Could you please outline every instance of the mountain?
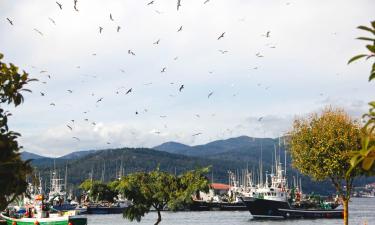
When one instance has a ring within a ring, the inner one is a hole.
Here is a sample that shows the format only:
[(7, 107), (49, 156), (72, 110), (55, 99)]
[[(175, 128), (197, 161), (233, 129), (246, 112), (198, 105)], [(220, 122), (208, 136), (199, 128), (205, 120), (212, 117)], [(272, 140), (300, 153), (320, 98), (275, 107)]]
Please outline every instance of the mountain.
[[(261, 149), (265, 150), (266, 157), (271, 157), (273, 150), (275, 145), (278, 145), (278, 139), (264, 138), (256, 138), (245, 136), (241, 136), (239, 137), (231, 138), (224, 140), (219, 140), (207, 143), (202, 145), (190, 146), (175, 142), (168, 142), (160, 145), (153, 148), (154, 149), (171, 153), (183, 154), (188, 156), (207, 157), (220, 158), (220, 155), (224, 153), (232, 153), (234, 157), (248, 160), (248, 158), (242, 158), (245, 156), (242, 154), (250, 154), (253, 158), (254, 154), (259, 155)], [(234, 156), (235, 152), (236, 154), (241, 152), (241, 154)]]
[(188, 151), (189, 151), (193, 148), (192, 147), (187, 145), (176, 142), (167, 142), (160, 145), (153, 147), (153, 149), (170, 153), (181, 154), (186, 155)]
[(79, 151), (73, 152), (63, 156), (59, 157), (59, 159), (67, 159), (71, 160), (74, 159), (78, 159), (85, 156), (95, 152), (98, 150), (88, 150), (86, 151)]
[(47, 158), (45, 157), (40, 155), (25, 151), (21, 152), (21, 159), (24, 160), (34, 159), (38, 159)]

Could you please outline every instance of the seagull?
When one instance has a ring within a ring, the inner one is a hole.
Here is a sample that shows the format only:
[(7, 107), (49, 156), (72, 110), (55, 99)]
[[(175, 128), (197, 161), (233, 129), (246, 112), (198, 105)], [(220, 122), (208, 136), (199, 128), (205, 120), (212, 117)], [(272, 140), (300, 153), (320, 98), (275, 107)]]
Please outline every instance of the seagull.
[(210, 98), (214, 92), (210, 92), (208, 95), (208, 98)]
[(88, 122), (88, 119), (86, 118), (85, 117), (84, 121)]
[(99, 26), (99, 33), (102, 33), (103, 27)]
[(111, 13), (110, 14), (110, 20), (114, 21), (114, 20)]
[(199, 118), (200, 118), (200, 115), (199, 114), (195, 114), (196, 117)]
[(266, 35), (265, 35), (268, 39), (270, 36), (270, 31), (267, 31)]
[(178, 59), (177, 55), (174, 59), (175, 60), (177, 60)]
[(105, 144), (109, 145), (112, 143), (108, 142)]
[(259, 122), (263, 120), (263, 117), (259, 117), (258, 120)]
[(70, 90), (66, 90), (70, 93), (74, 92), (71, 90)]
[(73, 137), (71, 138), (78, 140), (76, 141), (80, 141), (81, 140), (77, 137)]
[(180, 93), (184, 87), (184, 85), (181, 85), (179, 89)]
[(121, 28), (120, 26), (117, 26), (117, 32), (119, 32)]
[(224, 32), (216, 39), (219, 40), (224, 37), (225, 32)]
[(73, 128), (71, 126), (67, 125), (66, 125), (71, 131)]
[(156, 13), (161, 14), (163, 13), (157, 10), (155, 10)]
[(74, 10), (78, 12), (79, 11), (77, 7), (77, 4), (78, 0), (74, 0)]
[(161, 114), (160, 118), (166, 118), (168, 116), (162, 115)]
[(177, 32), (183, 31), (182, 30), (183, 26), (180, 26), (180, 27)]
[(92, 122), (92, 125), (95, 126), (97, 124), (94, 122)]
[(197, 136), (203, 134), (199, 132), (200, 133), (196, 133), (191, 136)]
[(132, 88), (130, 88), (126, 93), (126, 95), (130, 93), (131, 91), (132, 93)]
[(166, 67), (163, 67), (161, 71), (161, 73), (167, 72), (166, 71)]
[(156, 45), (159, 44), (160, 40), (159, 38), (157, 41), (152, 44)]
[(154, 1), (150, 1), (147, 5), (149, 5), (154, 4)]
[(181, 0), (177, 0), (177, 12), (181, 6)]
[(202, 4), (205, 4), (209, 2), (211, 0), (207, 0)]
[(223, 54), (228, 53), (228, 51), (226, 50), (217, 50)]
[(135, 56), (135, 54), (132, 50), (128, 50), (128, 54), (130, 54), (134, 56)]
[(74, 121), (76, 120), (71, 120), (72, 123), (76, 122)]
[(8, 22), (12, 25), (13, 25), (13, 21), (8, 18), (6, 18)]
[(56, 3), (59, 7), (61, 11), (62, 9), (62, 4), (56, 1)]
[(56, 106), (55, 103), (50, 103), (51, 106)]
[(138, 111), (136, 111), (135, 114), (138, 115)]
[(41, 92), (40, 91), (41, 96), (45, 96), (45, 93)]
[(51, 18), (49, 17), (48, 19), (55, 25), (56, 25), (55, 21)]
[(101, 98), (96, 101), (97, 103), (102, 101), (104, 99), (102, 98)]
[(263, 57), (264, 57), (264, 56), (260, 54), (260, 52), (258, 52), (257, 54), (256, 52), (256, 56), (260, 58)]
[(124, 73), (125, 73), (125, 70), (124, 69), (120, 69), (121, 72)]
[(35, 31), (42, 36), (43, 36), (43, 33), (37, 29), (36, 28), (32, 29)]

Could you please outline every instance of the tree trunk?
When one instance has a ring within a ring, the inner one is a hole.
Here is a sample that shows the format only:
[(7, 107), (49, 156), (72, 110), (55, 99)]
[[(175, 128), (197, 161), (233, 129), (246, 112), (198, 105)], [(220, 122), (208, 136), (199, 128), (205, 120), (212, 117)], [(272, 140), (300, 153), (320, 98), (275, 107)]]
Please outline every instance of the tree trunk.
[(160, 209), (157, 209), (158, 217), (158, 218), (155, 224), (153, 225), (158, 225), (161, 221), (161, 214)]
[(343, 202), (344, 214), (344, 225), (348, 225), (349, 224), (348, 221), (349, 215), (349, 211), (348, 207), (349, 199), (345, 198), (343, 198)]

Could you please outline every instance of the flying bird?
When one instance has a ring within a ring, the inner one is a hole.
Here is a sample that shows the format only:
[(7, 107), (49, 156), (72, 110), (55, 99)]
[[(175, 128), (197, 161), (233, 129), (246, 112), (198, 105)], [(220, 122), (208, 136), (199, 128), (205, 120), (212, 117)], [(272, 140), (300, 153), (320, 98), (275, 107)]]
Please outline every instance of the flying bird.
[(181, 6), (181, 0), (177, 0), (177, 12)]
[(218, 50), (219, 52), (223, 54), (228, 53), (228, 51), (226, 50)]
[(152, 44), (156, 45), (159, 44), (160, 40), (159, 38), (157, 41)]
[(37, 29), (35, 27), (33, 30), (42, 36), (43, 36), (43, 33)]
[(263, 120), (263, 117), (259, 117), (258, 120), (259, 122)]
[(48, 19), (55, 25), (56, 25), (55, 21), (51, 18), (49, 17)]
[(56, 1), (56, 3), (60, 9), (61, 11), (62, 9), (62, 4)]
[(102, 98), (101, 98), (96, 101), (97, 103), (102, 101), (104, 99)]
[(51, 106), (56, 106), (55, 103), (50, 103)]
[(120, 26), (117, 26), (117, 32), (119, 32), (121, 28)]
[(45, 93), (41, 92), (40, 91), (41, 96), (45, 96)]
[(13, 25), (13, 21), (8, 18), (6, 18), (8, 22), (12, 25)]
[(110, 14), (110, 20), (113, 21), (114, 21), (114, 20), (111, 13)]
[(99, 26), (99, 33), (102, 33), (103, 27)]
[(179, 26), (181, 27), (176, 31), (178, 32), (182, 31), (183, 26)]
[(74, 92), (71, 90), (70, 90), (66, 90), (70, 93)]
[(77, 137), (73, 137), (71, 138), (78, 140), (76, 141), (80, 141), (81, 140)]
[(256, 52), (256, 56), (260, 58), (263, 57), (264, 57), (264, 56), (260, 54), (260, 52), (258, 52), (257, 54)]
[(73, 128), (71, 126), (67, 125), (66, 125), (71, 131)]
[(196, 133), (191, 136), (197, 136), (203, 134), (199, 132), (200, 133)]
[(208, 94), (208, 98), (210, 98), (213, 94), (215, 92), (211, 92)]
[(270, 36), (270, 31), (266, 31), (268, 32), (266, 33), (265, 37), (269, 38)]
[(150, 1), (147, 5), (149, 5), (154, 4), (154, 1)]
[(180, 93), (184, 87), (184, 85), (181, 85), (179, 89)]
[(128, 50), (128, 54), (130, 54), (134, 56), (135, 56), (135, 54), (132, 50)]
[(77, 7), (77, 4), (78, 0), (74, 0), (74, 10), (78, 12), (79, 11)]
[(166, 71), (166, 67), (163, 67), (161, 71), (161, 73), (167, 72)]
[(218, 40), (219, 40), (224, 37), (225, 33), (224, 31), (217, 39)]
[(130, 93), (131, 91), (132, 93), (132, 88), (130, 88), (126, 93), (126, 95)]
[(209, 2), (211, 0), (206, 0), (206, 2), (205, 0), (203, 4), (205, 4)]

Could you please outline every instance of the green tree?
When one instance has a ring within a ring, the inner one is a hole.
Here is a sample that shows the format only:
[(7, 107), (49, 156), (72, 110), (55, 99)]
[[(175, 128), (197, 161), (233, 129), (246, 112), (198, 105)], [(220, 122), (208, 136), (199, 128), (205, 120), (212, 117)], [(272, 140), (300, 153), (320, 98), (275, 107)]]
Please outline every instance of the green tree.
[(344, 208), (344, 224), (348, 224), (348, 205), (355, 175), (353, 170), (350, 176), (346, 176), (346, 172), (350, 167), (350, 156), (348, 153), (353, 149), (360, 149), (360, 143), (361, 132), (360, 125), (355, 122), (341, 109), (333, 109), (330, 107), (323, 110), (322, 114), (312, 113), (309, 117), (295, 120), (293, 125), (293, 129), (290, 133), (290, 150), (292, 158), (292, 165), (304, 174), (309, 176), (318, 181), (329, 179), (335, 187), (342, 201)]
[(144, 215), (150, 211), (152, 207), (157, 211), (158, 217), (155, 225), (159, 224), (161, 221), (161, 211), (167, 207), (171, 210), (177, 210), (178, 208), (191, 201), (191, 197), (197, 190), (208, 191), (209, 180), (203, 175), (208, 172), (208, 168), (201, 169), (187, 172), (178, 177), (171, 174), (157, 170), (149, 172), (140, 172), (134, 173), (122, 178), (118, 187), (119, 192), (125, 196), (128, 200), (132, 201), (132, 205), (124, 211), (123, 216), (131, 221), (135, 220), (139, 222)]
[(82, 184), (78, 187), (81, 189), (89, 196), (91, 200), (96, 201), (103, 201), (114, 202), (115, 198), (117, 197), (118, 193), (117, 189), (118, 181), (111, 182), (107, 184), (100, 182), (102, 181), (88, 179), (81, 183)]
[(26, 91), (30, 92), (30, 90), (24, 88), (25, 85), (34, 80), (29, 78), (29, 74), (24, 71), (20, 74), (17, 67), (11, 63), (8, 65), (2, 62), (3, 56), (0, 52), (0, 211), (7, 207), (7, 205), (13, 201), (19, 196), (26, 193), (28, 184), (26, 180), (28, 176), (32, 173), (32, 168), (29, 161), (22, 161), (19, 151), (22, 147), (18, 145), (17, 139), (20, 135), (19, 133), (9, 130), (8, 123), (8, 119), (11, 114), (3, 108), (3, 104), (12, 105), (15, 107), (19, 106), (23, 101), (22, 91)]
[[(363, 117), (367, 122), (363, 128), (364, 134), (362, 138), (362, 148), (358, 151), (353, 151), (353, 156), (351, 160), (351, 167), (348, 172), (348, 176), (352, 170), (358, 167), (362, 168), (365, 171), (370, 171), (372, 167), (372, 175), (375, 171), (375, 163), (374, 165), (375, 157), (375, 101), (369, 103), (370, 107), (369, 112), (363, 115)], [(361, 26), (357, 28), (366, 31), (373, 35), (370, 37), (360, 37), (356, 39), (367, 41), (370, 41), (371, 44), (365, 45), (369, 53), (357, 55), (351, 58), (348, 63), (349, 64), (359, 59), (364, 58), (369, 59), (375, 57), (375, 20), (371, 23), (371, 27)], [(375, 61), (374, 61), (370, 72), (369, 81), (375, 79)]]

